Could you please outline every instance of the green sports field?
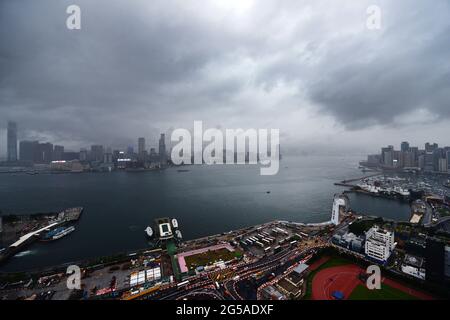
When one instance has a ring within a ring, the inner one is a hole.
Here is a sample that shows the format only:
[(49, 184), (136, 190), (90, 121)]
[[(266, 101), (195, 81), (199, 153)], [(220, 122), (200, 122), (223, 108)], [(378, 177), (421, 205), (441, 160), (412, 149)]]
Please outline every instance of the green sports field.
[(359, 284), (353, 291), (350, 296), (348, 300), (417, 300), (417, 298), (395, 288), (389, 286), (383, 283), (380, 290), (369, 290), (366, 286)]

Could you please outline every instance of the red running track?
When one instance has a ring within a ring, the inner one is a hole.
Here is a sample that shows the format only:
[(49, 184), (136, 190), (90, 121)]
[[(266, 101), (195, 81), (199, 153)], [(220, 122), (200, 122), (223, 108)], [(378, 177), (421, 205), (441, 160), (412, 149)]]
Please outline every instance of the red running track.
[(344, 299), (348, 298), (357, 285), (361, 282), (358, 277), (362, 269), (355, 265), (346, 265), (342, 266), (331, 267), (320, 271), (314, 276), (312, 283), (312, 300), (332, 300), (332, 292), (337, 291), (341, 291), (344, 295)]
[[(312, 283), (312, 300), (330, 300), (335, 299), (331, 296), (334, 291), (341, 291), (344, 295), (344, 299), (347, 299), (358, 284), (362, 284), (358, 277), (361, 272), (366, 272), (363, 269), (355, 265), (345, 265), (341, 266), (332, 267), (319, 271), (314, 277)], [(410, 288), (398, 282), (384, 277), (381, 282), (423, 300), (431, 300), (433, 297), (425, 293)]]

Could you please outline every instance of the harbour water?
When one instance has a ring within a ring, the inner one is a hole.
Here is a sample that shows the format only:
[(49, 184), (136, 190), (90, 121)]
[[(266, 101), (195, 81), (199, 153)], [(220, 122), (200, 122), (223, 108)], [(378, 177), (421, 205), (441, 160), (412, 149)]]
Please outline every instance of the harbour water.
[[(1, 174), (0, 179), (0, 209), (4, 214), (58, 211), (68, 207), (83, 206), (85, 210), (73, 233), (57, 241), (33, 244), (23, 253), (14, 257), (6, 264), (0, 267), (0, 271), (12, 271), (36, 269), (54, 265), (143, 248), (147, 246), (144, 230), (157, 217), (169, 216), (177, 218), (185, 240), (219, 233), (278, 219), (306, 222), (320, 222), (329, 220), (333, 194), (340, 192), (345, 188), (334, 186), (334, 182), (363, 175), (358, 168), (359, 157), (334, 157), (304, 156), (300, 157), (283, 157), (278, 175), (272, 176), (260, 176), (258, 166), (239, 165), (194, 166), (184, 167), (190, 171), (180, 172), (175, 168), (159, 171), (134, 173), (120, 172), (103, 173), (18, 175)], [(351, 194), (350, 198), (352, 209), (368, 214), (377, 215), (399, 220), (406, 220), (410, 217), (408, 204), (380, 198)]]

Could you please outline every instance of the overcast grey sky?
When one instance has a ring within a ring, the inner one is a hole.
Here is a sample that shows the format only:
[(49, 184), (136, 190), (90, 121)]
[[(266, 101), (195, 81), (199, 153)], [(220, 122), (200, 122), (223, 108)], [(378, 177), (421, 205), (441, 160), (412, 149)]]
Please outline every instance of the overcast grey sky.
[[(282, 150), (351, 150), (356, 153), (373, 152), (385, 144), (396, 144), (405, 139), (420, 145), (429, 140), (450, 145), (450, 2), (446, 0), (355, 1), (351, 0), (194, 0), (50, 1), (0, 0), (0, 124), (1, 132), (0, 154), (5, 154), (5, 131), (7, 119), (19, 123), (19, 137), (23, 139), (35, 138), (60, 144), (74, 150), (95, 143), (118, 147), (135, 144), (138, 136), (145, 136), (150, 144), (156, 145), (157, 134), (178, 127), (192, 128), (194, 120), (203, 120), (206, 126), (226, 128), (280, 128)], [(66, 7), (75, 3), (81, 7), (81, 30), (67, 30), (66, 25)], [(368, 5), (377, 4), (381, 10), (381, 30), (369, 30), (366, 26)]]

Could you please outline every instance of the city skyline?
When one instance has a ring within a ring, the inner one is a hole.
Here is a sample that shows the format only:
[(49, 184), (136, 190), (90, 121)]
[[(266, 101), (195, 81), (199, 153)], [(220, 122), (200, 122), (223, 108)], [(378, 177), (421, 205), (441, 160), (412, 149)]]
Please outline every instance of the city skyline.
[[(308, 301), (347, 301), (348, 314), (360, 315), (350, 301), (418, 301), (450, 299), (450, 41), (450, 0), (395, 0), (168, 0), (78, 0), (0, 1), (0, 299), (4, 301), (98, 301), (129, 301), (151, 301), (150, 312), (204, 317), (223, 315), (283, 316), (287, 308), (308, 305)], [(313, 313), (321, 310), (315, 302)]]
[[(101, 5), (79, 1), (83, 19), (81, 30), (69, 30), (65, 27), (66, 7), (64, 3), (1, 2), (0, 34), (5, 41), (0, 42), (1, 62), (0, 119), (16, 121), (26, 128), (21, 139), (28, 140), (57, 141), (71, 149), (99, 143), (124, 147), (134, 143), (137, 136), (153, 137), (157, 141), (159, 133), (175, 128), (188, 127), (195, 120), (201, 120), (210, 127), (247, 128), (281, 128), (284, 152), (319, 152), (326, 147), (330, 150), (363, 153), (394, 142), (392, 137), (400, 137), (422, 144), (426, 142), (423, 137), (444, 145), (449, 125), (448, 67), (448, 2), (399, 1), (379, 4), (382, 18), (381, 30), (370, 30), (366, 27), (368, 0), (346, 5), (321, 1), (304, 1), (301, 5), (296, 1), (268, 1), (261, 4), (251, 1), (216, 1), (200, 5), (179, 1), (173, 6), (160, 2), (136, 1), (124, 7), (108, 1)], [(5, 157), (5, 147), (2, 142), (0, 154)], [(123, 40), (118, 47), (117, 35)]]
[[(117, 150), (126, 151), (130, 148), (137, 150), (136, 154), (140, 155), (140, 139), (143, 139), (144, 149), (149, 155), (151, 150), (159, 148), (159, 145), (162, 134), (166, 136), (169, 132), (156, 134), (155, 136), (146, 137), (140, 136), (135, 138), (133, 142), (127, 145), (118, 146), (113, 144), (111, 145), (105, 144), (100, 142), (89, 145), (82, 145), (76, 148), (67, 148), (58, 141), (53, 141), (34, 139), (20, 139), (21, 133), (20, 128), (17, 128), (17, 122), (13, 121), (8, 121), (5, 126), (4, 131), (4, 135), (1, 134), (3, 128), (0, 127), (0, 161), (8, 161), (7, 123), (13, 123), (16, 125), (17, 147), (17, 159), (20, 159), (20, 142), (32, 142), (49, 143), (56, 147), (63, 147), (63, 151), (68, 152), (80, 152), (93, 146), (100, 145), (104, 147)], [(289, 148), (283, 152), (287, 155), (306, 155), (310, 154), (325, 155), (330, 155), (330, 153), (323, 149), (306, 148), (299, 152)], [(371, 149), (352, 152), (347, 149), (342, 150), (341, 152), (337, 151), (332, 152), (331, 154), (336, 156), (349, 155), (359, 155), (364, 156), (367, 154), (374, 154), (383, 145), (378, 145)], [(438, 143), (435, 141), (446, 141), (423, 138), (423, 144), (411, 143), (411, 145), (424, 146), (431, 141), (446, 148), (450, 147), (450, 143)], [(401, 144), (405, 142), (410, 143), (403, 139), (397, 139), (397, 143), (391, 141), (387, 145), (399, 145), (401, 149)], [(165, 141), (169, 147), (168, 152), (172, 144), (169, 135)]]
[(423, 148), (411, 145), (408, 141), (402, 141), (400, 145), (400, 149), (396, 149), (393, 144), (381, 148), (381, 153), (368, 155), (367, 161), (361, 163), (370, 167), (382, 167), (385, 169), (401, 169), (420, 170), (426, 172), (433, 172), (446, 173), (450, 172), (450, 146), (439, 146), (439, 144), (435, 143), (426, 142)]

